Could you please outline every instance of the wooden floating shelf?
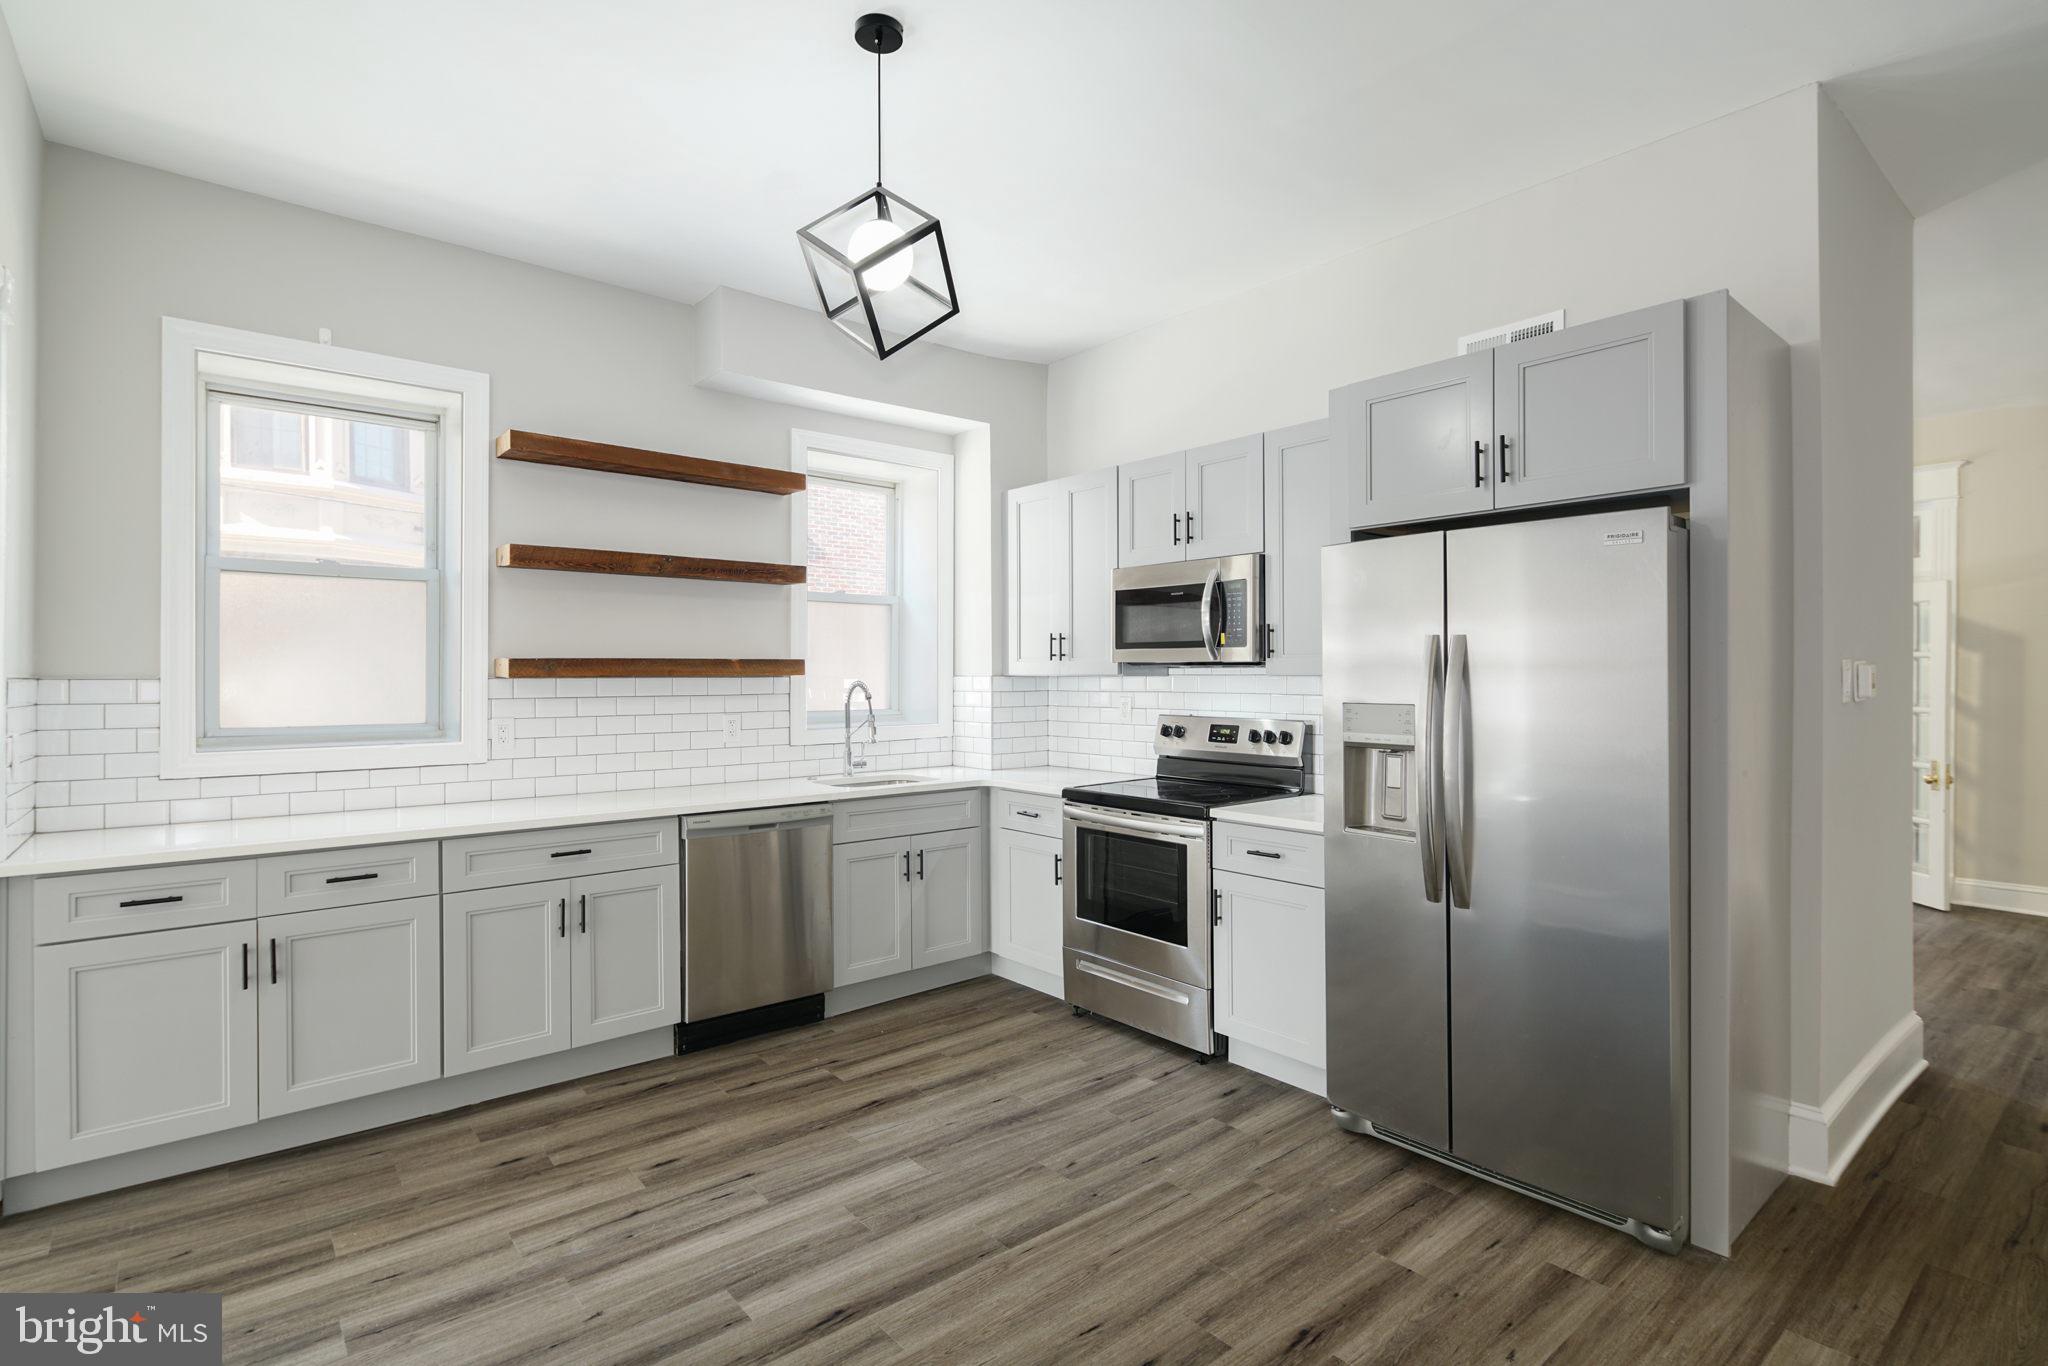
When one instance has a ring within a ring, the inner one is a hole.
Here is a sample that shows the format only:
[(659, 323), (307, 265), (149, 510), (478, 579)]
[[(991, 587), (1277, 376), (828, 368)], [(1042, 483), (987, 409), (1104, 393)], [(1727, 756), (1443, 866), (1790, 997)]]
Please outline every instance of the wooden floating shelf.
[(779, 586), (805, 584), (807, 577), (807, 566), (585, 548), (515, 544), (500, 545), (497, 554), (498, 567), (701, 580)]
[(781, 495), (803, 492), (807, 483), (804, 475), (787, 471), (515, 430), (507, 430), (497, 439), (497, 458)]
[(497, 658), (494, 664), (494, 676), (503, 679), (678, 677), (703, 677), (707, 678), (803, 676), (806, 662), (799, 659), (603, 658)]

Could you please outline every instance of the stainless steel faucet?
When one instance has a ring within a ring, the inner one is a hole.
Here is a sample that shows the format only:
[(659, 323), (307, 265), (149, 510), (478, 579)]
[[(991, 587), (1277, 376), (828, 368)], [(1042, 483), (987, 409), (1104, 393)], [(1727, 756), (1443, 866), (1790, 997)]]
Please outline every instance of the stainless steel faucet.
[(854, 754), (854, 742), (855, 726), (852, 718), (851, 707), (854, 693), (857, 689), (866, 700), (867, 714), (865, 724), (868, 734), (868, 742), (873, 743), (878, 738), (871, 691), (863, 681), (856, 679), (849, 684), (844, 702), (845, 746), (844, 773), (850, 777), (856, 770), (869, 766), (865, 758), (855, 759)]

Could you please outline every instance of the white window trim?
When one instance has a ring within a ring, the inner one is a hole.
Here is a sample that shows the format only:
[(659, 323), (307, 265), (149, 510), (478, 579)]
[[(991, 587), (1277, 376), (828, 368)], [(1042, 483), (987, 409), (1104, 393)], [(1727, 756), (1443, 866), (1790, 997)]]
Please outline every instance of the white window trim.
[[(949, 452), (937, 452), (814, 431), (791, 430), (790, 469), (809, 476), (812, 451), (911, 467), (932, 472), (938, 478), (935, 558), (937, 562), (935, 616), (935, 699), (933, 719), (912, 723), (880, 717), (881, 741), (950, 737), (952, 733), (952, 684), (954, 624), (954, 456)], [(807, 706), (805, 678), (794, 679), (788, 696), (791, 745), (840, 744), (844, 738), (844, 724), (813, 726)], [(790, 497), (790, 553), (792, 563), (808, 563), (808, 495), (800, 493)], [(793, 658), (807, 659), (808, 589), (790, 594), (790, 634)], [(905, 696), (904, 663), (898, 658), (895, 692)], [(897, 509), (899, 543), (903, 534), (903, 508)], [(903, 596), (903, 569), (899, 561), (898, 597)]]
[[(488, 579), (489, 378), (485, 374), (167, 317), (163, 318), (160, 770), (165, 777), (228, 776), (485, 762), (488, 758)], [(440, 511), (443, 542), (458, 548), (447, 562), (448, 586), (455, 596), (453, 668), (454, 732), (447, 739), (261, 748), (201, 749), (202, 669), (201, 554), (206, 534), (205, 387), (210, 378), (275, 379), (277, 365), (322, 371), (322, 390), (372, 401), (387, 401), (394, 385), (414, 391), (408, 397), (433, 409), (444, 433), (444, 497)]]

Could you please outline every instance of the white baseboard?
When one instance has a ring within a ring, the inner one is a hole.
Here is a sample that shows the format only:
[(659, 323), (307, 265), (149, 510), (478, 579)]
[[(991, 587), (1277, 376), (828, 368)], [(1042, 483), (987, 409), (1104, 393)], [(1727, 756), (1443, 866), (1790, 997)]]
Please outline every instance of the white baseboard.
[(1789, 1174), (1827, 1185), (1835, 1184), (1883, 1115), (1927, 1065), (1924, 1055), (1924, 1025), (1917, 1013), (1911, 1011), (1879, 1041), (1819, 1107), (1796, 1102), (1789, 1104)]
[(829, 990), (825, 995), (824, 1014), (828, 1018), (990, 975), (990, 956), (985, 953)]
[(1229, 1044), (1228, 1061), (1318, 1097), (1326, 1097), (1328, 1093), (1325, 1069), (1304, 1063), (1280, 1053), (1232, 1038)]
[(2043, 917), (2048, 917), (2048, 887), (1968, 878), (1955, 878), (1951, 887), (1951, 903), (1957, 905)]
[(990, 970), (993, 975), (1058, 999), (1064, 999), (1064, 981), (1060, 974), (1048, 972), (1040, 968), (998, 955), (991, 955)]

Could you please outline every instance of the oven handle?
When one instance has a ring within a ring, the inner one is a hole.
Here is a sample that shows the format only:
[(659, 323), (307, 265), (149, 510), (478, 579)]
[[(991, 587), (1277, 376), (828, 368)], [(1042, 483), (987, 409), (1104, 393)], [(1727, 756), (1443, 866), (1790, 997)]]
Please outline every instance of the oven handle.
[(1207, 836), (1207, 823), (1174, 821), (1170, 824), (1136, 816), (1114, 815), (1093, 808), (1085, 811), (1068, 808), (1065, 814), (1068, 821), (1078, 827), (1114, 830), (1146, 834), (1193, 844), (1199, 843)]
[(1123, 986), (1165, 999), (1175, 1004), (1184, 1006), (1190, 1004), (1190, 999), (1187, 995), (1169, 990), (1156, 984), (1097, 964), (1083, 958), (1075, 958), (1072, 963), (1076, 970), (1084, 974), (1096, 976)]
[(1219, 585), (1221, 574), (1221, 564), (1213, 564), (1205, 577), (1201, 602), (1201, 615), (1203, 626), (1203, 642), (1205, 651), (1211, 660), (1220, 662), (1220, 648), (1216, 637), (1218, 633), (1215, 629), (1213, 613), (1215, 593)]

